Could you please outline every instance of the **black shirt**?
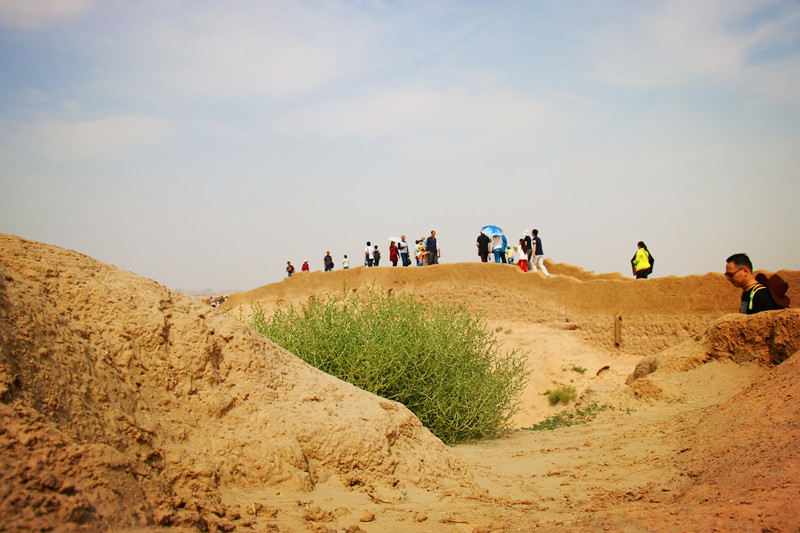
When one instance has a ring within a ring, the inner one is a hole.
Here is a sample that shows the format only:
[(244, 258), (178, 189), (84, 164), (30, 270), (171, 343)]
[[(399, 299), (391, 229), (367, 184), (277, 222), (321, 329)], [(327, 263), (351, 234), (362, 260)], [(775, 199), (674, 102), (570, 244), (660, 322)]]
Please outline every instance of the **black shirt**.
[(774, 301), (770, 294), (768, 289), (758, 282), (757, 284), (742, 293), (740, 309), (741, 313), (746, 314), (755, 314), (763, 311), (776, 310), (781, 309)]
[(489, 250), (488, 246), (491, 241), (489, 237), (485, 234), (481, 234), (477, 239), (478, 247), (478, 254), (488, 254)]

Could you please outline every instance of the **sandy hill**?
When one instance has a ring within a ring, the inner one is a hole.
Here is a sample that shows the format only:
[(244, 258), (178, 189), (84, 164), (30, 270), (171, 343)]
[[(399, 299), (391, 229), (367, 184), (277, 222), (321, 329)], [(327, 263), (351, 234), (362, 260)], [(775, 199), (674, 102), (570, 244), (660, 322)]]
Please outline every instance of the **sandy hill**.
[[(447, 448), (401, 405), (368, 394), (312, 368), (248, 328), (232, 316), (138, 276), (98, 262), (80, 253), (0, 234), (0, 512), (4, 530), (155, 530), (162, 527), (217, 531), (304, 531), (675, 530), (797, 530), (800, 525), (799, 489), (800, 395), (799, 384), (800, 312), (794, 309), (748, 317), (726, 314), (736, 310), (738, 294), (719, 274), (634, 281), (617, 274), (596, 275), (568, 265), (548, 264), (553, 277), (545, 278), (502, 265), (467, 264), (304, 273), (282, 282), (232, 296), (226, 304), (234, 309), (256, 300), (267, 309), (304, 301), (310, 294), (358, 290), (371, 283), (438, 302), (463, 302), (482, 313), (504, 347), (528, 350), (533, 376), (517, 426), (525, 427), (549, 414), (542, 404), (541, 388), (552, 382), (573, 381), (581, 392), (581, 406), (595, 401), (610, 406), (590, 424), (546, 432), (516, 431), (500, 441)], [(800, 272), (784, 271), (793, 301), (799, 301)], [(586, 374), (570, 374), (569, 365), (584, 365)]]

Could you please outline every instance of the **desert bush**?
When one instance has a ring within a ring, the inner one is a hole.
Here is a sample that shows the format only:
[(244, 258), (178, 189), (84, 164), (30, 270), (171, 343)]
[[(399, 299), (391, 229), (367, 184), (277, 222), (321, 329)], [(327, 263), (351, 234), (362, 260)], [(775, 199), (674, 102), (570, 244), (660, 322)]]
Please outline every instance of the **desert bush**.
[(592, 402), (586, 408), (577, 408), (573, 411), (563, 411), (555, 415), (548, 417), (540, 423), (536, 424), (529, 428), (522, 428), (527, 430), (536, 431), (552, 430), (561, 427), (566, 427), (581, 424), (585, 424), (594, 419), (599, 411), (604, 411), (610, 408), (608, 405), (601, 405), (596, 402)]
[(527, 357), (517, 351), (501, 354), (493, 335), (487, 332), (483, 318), (468, 312), (465, 303), (457, 307), (421, 303), (412, 295), (393, 295), (371, 287), (361, 296), (343, 291), (341, 296), (312, 297), (298, 308), (278, 309), (268, 318), (258, 304), (253, 305), (252, 327), (278, 344), (317, 368), (379, 396), (402, 403), (412, 411), (428, 429), (446, 443), (451, 444), (495, 436), (507, 429), (509, 420), (519, 408), (517, 397), (528, 377), (523, 363)]
[(574, 386), (561, 385), (555, 389), (548, 390), (544, 393), (548, 396), (549, 403), (554, 406), (560, 402), (566, 404), (577, 397), (577, 393)]

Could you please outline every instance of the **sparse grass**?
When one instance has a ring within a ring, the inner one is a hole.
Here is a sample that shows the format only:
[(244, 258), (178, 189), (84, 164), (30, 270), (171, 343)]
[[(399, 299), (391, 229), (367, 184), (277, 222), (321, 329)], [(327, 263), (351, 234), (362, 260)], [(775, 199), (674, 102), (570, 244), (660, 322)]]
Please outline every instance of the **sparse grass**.
[(588, 369), (575, 365), (573, 366), (572, 366), (571, 370), (581, 374), (583, 374), (588, 371), (586, 370)]
[(469, 313), (465, 304), (455, 307), (418, 302), (412, 294), (390, 294), (371, 287), (361, 296), (343, 290), (341, 296), (312, 297), (298, 309), (292, 306), (287, 310), (277, 309), (271, 317), (266, 317), (260, 306), (253, 305), (252, 327), (315, 367), (377, 395), (404, 404), (438, 437), (449, 444), (496, 436), (508, 428), (510, 419), (519, 409), (518, 395), (527, 381), (526, 354), (515, 351), (502, 355), (493, 334), (486, 332), (484, 318)]
[(578, 408), (572, 411), (565, 411), (549, 417), (537, 424), (529, 428), (523, 429), (534, 431), (552, 430), (561, 427), (566, 427), (574, 425), (585, 424), (592, 420), (596, 417), (598, 412), (604, 411), (612, 407), (604, 404), (601, 405), (596, 402), (592, 402), (587, 407), (582, 409)]
[(555, 389), (548, 390), (545, 392), (551, 405), (556, 405), (559, 403), (567, 404), (578, 396), (574, 386), (561, 385)]

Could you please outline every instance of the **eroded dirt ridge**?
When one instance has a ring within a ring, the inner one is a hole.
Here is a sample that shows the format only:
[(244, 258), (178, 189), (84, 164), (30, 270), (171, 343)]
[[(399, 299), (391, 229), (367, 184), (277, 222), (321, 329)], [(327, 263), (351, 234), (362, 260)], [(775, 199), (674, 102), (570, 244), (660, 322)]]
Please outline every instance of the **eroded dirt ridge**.
[[(367, 283), (417, 294), (421, 299), (468, 304), (502, 329), (508, 342), (531, 342), (532, 356), (551, 356), (543, 342), (558, 339), (552, 346), (585, 346), (598, 363), (611, 360), (611, 369), (586, 379), (581, 403), (605, 402), (618, 408), (601, 413), (593, 424), (542, 434), (517, 430), (506, 439), (455, 449), (444, 446), (404, 406), (368, 394), (306, 365), (224, 312), (76, 252), (0, 234), (0, 512), (5, 530), (111, 530), (174, 527), (211, 531), (316, 530), (413, 531), (562, 530), (676, 531), (721, 529), (791, 531), (800, 529), (800, 380), (800, 312), (794, 309), (745, 317), (734, 314), (739, 294), (718, 274), (633, 282), (617, 274), (596, 275), (568, 265), (548, 264), (552, 278), (524, 274), (504, 265), (465, 264), (403, 269), (382, 268), (306, 274), (231, 297), (233, 306), (258, 301), (268, 310), (326, 292), (361, 289)], [(782, 271), (794, 300), (799, 299), (800, 272)], [(510, 293), (532, 302), (522, 315), (506, 301)], [(535, 328), (533, 338), (512, 334), (510, 324)], [(622, 344), (614, 344), (613, 323), (623, 316)]]

